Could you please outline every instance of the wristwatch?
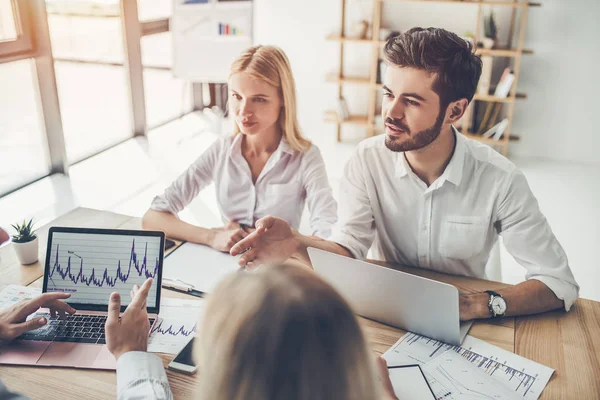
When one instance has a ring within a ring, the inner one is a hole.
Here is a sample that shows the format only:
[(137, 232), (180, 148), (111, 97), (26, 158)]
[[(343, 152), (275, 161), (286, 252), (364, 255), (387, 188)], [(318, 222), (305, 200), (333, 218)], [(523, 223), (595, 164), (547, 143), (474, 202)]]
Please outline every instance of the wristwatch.
[(490, 290), (484, 291), (490, 295), (488, 306), (489, 311), (493, 318), (499, 317), (503, 317), (505, 315), (507, 307), (506, 303), (502, 295)]

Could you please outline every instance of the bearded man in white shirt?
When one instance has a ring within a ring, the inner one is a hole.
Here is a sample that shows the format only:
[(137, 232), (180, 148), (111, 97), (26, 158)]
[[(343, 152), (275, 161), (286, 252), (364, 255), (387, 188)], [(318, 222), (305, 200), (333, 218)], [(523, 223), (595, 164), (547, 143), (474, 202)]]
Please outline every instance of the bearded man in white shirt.
[(231, 249), (231, 254), (236, 255), (248, 249), (240, 259), (240, 264), (249, 266), (282, 261), (294, 255), (310, 263), (306, 249), (313, 247), (356, 258), (364, 258), (373, 244), (373, 257), (381, 260), (454, 274), (483, 278), (490, 252), (500, 234), (508, 251), (526, 270), (526, 281), (502, 290), (460, 295), (460, 320), (531, 314), (562, 308), (568, 311), (578, 296), (579, 288), (569, 267), (566, 255), (550, 228), (522, 173), (510, 161), (487, 146), (461, 135), (453, 126), (463, 115), (474, 95), (481, 72), (481, 61), (472, 51), (471, 45), (453, 33), (437, 28), (415, 28), (388, 40), (384, 49), (387, 68), (384, 79), (382, 116), (385, 122), (385, 134), (363, 141), (347, 164), (341, 184), (339, 220), (329, 240), (301, 235), (279, 218), (266, 217), (256, 223), (257, 230)]

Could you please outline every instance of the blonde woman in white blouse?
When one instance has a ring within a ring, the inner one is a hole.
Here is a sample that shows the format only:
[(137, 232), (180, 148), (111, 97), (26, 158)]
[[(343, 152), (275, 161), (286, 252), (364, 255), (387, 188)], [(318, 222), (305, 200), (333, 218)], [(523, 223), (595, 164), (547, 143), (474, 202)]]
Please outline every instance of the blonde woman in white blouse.
[[(268, 215), (276, 215), (297, 229), (306, 202), (310, 215), (311, 234), (326, 239), (337, 218), (337, 206), (332, 194), (323, 160), (318, 148), (302, 135), (297, 119), (295, 85), (288, 59), (281, 49), (271, 46), (254, 46), (246, 51), (232, 64), (229, 77), (229, 111), (235, 122), (232, 136), (218, 140), (208, 149), (161, 195), (156, 197), (143, 218), (143, 228), (162, 230), (170, 237), (211, 246), (218, 250), (226, 252), (247, 234), (246, 227), (253, 227), (257, 220)], [(224, 226), (217, 229), (209, 229), (189, 224), (178, 219), (177, 214), (189, 204), (201, 190), (212, 182), (216, 185), (217, 200)]]

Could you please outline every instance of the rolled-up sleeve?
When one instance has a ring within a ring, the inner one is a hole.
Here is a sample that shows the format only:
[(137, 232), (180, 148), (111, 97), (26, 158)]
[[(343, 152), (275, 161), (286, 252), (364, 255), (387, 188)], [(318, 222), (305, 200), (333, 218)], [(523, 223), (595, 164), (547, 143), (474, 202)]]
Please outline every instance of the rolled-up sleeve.
[(500, 200), (498, 208), (497, 228), (507, 250), (519, 264), (527, 269), (526, 279), (535, 279), (544, 283), (560, 299), (564, 301), (564, 306), (567, 312), (579, 295), (579, 287), (574, 278), (565, 252), (552, 231), (545, 217), (540, 210), (538, 203), (529, 186), (524, 175), (519, 171), (514, 171), (507, 179), (505, 195)]
[(182, 174), (160, 195), (154, 198), (151, 204), (150, 208), (157, 211), (169, 212), (176, 215), (188, 205), (198, 194), (201, 190), (212, 182), (214, 169), (224, 145), (221, 138), (214, 143), (192, 164), (188, 167), (186, 171)]
[(337, 220), (337, 204), (333, 196), (325, 166), (322, 156), (318, 148), (313, 144), (310, 149), (303, 155), (303, 169), (302, 176), (304, 189), (306, 193), (306, 200), (310, 216), (310, 222), (312, 234), (322, 238), (326, 238), (330, 236), (333, 226)]
[(360, 156), (360, 147), (356, 153), (352, 156), (346, 165), (340, 185), (340, 192), (339, 215), (338, 221), (334, 228), (329, 240), (338, 243), (350, 251), (355, 258), (360, 259), (364, 259), (375, 237), (375, 225), (373, 213), (369, 198), (365, 181), (364, 170)]
[(173, 397), (162, 362), (156, 355), (144, 352), (129, 352), (122, 355), (117, 361), (117, 400), (140, 400), (145, 399), (168, 400), (173, 399)]

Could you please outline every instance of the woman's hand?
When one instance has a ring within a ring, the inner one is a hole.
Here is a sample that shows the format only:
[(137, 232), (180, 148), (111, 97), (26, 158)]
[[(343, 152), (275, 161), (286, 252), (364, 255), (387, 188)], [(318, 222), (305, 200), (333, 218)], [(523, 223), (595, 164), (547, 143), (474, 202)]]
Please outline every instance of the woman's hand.
[(221, 228), (212, 229), (212, 237), (210, 241), (210, 246), (214, 249), (223, 252), (229, 252), (232, 247), (247, 236), (249, 234), (236, 222), (230, 221), (227, 225)]
[(37, 329), (43, 326), (49, 321), (44, 317), (36, 318), (26, 321), (27, 317), (41, 308), (49, 308), (52, 316), (58, 315), (62, 318), (66, 317), (66, 313), (72, 314), (77, 311), (62, 300), (69, 299), (70, 293), (50, 292), (30, 300), (21, 301), (5, 311), (0, 312), (0, 340), (8, 340), (13, 339), (28, 331)]

